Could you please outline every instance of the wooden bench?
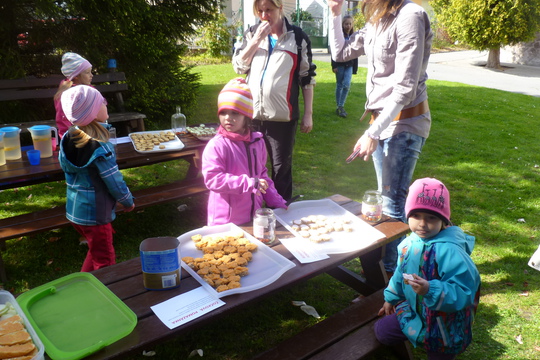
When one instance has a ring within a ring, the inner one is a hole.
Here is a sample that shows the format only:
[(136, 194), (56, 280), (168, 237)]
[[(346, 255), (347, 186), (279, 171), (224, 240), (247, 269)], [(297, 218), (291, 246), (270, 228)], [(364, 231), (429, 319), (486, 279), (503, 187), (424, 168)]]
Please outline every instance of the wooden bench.
[[(298, 334), (282, 342), (275, 347), (258, 355), (253, 359), (260, 360), (325, 360), (329, 359), (342, 360), (358, 360), (373, 354), (385, 346), (376, 339), (373, 328), (378, 318), (377, 313), (384, 303), (383, 288), (369, 296), (361, 299), (343, 310), (324, 320), (304, 330)], [(403, 342), (402, 344), (391, 348), (399, 359), (413, 359), (411, 348), (408, 342)]]
[[(65, 206), (59, 206), (49, 209), (20, 215), (4, 219), (0, 219), (0, 249), (5, 248), (5, 241), (11, 239), (26, 236), (67, 226), (71, 223), (66, 219)], [(202, 176), (198, 178), (185, 180), (139, 190), (132, 193), (135, 199), (135, 211), (154, 205), (161, 204), (204, 193), (208, 191), (203, 182)], [(0, 281), (5, 282), (7, 277), (0, 251)], [(117, 209), (117, 214), (123, 211), (121, 204)]]
[[(107, 98), (113, 98), (116, 112), (109, 113), (109, 118), (108, 122), (114, 125), (117, 129), (117, 136), (127, 136), (130, 132), (141, 131), (145, 131), (144, 121), (146, 115), (134, 112), (126, 112), (122, 93), (128, 89), (124, 72), (110, 72), (105, 74), (93, 75), (92, 84), (98, 90)], [(30, 77), (10, 80), (0, 80), (0, 101), (21, 101), (39, 99), (50, 99), (50, 105), (52, 110), (54, 110), (54, 105), (53, 98), (58, 89), (59, 84), (65, 78), (60, 75), (53, 75), (45, 78)], [(0, 125), (0, 127), (7, 126), (16, 126), (25, 130), (29, 127), (36, 125), (45, 125), (56, 126), (55, 119), (49, 120), (33, 121), (29, 122), (23, 121)]]

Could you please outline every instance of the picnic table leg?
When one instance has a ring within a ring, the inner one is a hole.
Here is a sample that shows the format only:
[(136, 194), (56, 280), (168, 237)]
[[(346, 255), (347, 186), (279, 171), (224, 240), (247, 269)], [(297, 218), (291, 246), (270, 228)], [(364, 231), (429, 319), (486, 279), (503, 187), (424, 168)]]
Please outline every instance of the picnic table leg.
[(202, 154), (200, 150), (197, 150), (194, 156), (186, 159), (188, 161), (190, 165), (187, 173), (186, 178), (189, 179), (197, 178), (201, 172), (202, 166)]
[[(2, 254), (0, 251), (0, 281), (5, 284), (7, 281), (7, 275), (5, 270), (4, 263), (2, 256)], [(5, 244), (4, 245), (5, 247)]]

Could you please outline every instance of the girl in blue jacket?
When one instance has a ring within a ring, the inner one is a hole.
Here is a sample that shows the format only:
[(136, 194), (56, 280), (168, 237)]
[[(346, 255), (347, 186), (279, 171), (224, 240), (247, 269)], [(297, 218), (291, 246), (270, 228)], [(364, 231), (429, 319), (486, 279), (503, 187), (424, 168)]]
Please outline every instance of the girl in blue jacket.
[(113, 245), (113, 229), (111, 223), (115, 218), (116, 201), (123, 205), (126, 212), (134, 209), (133, 198), (117, 166), (114, 147), (109, 141), (109, 132), (105, 123), (108, 118), (105, 100), (98, 90), (85, 84), (67, 89), (61, 96), (61, 104), (66, 117), (74, 126), (70, 127), (63, 137), (60, 144), (59, 162), (65, 174), (67, 188), (66, 217), (80, 234), (86, 238), (89, 249), (81, 271), (88, 272), (107, 266), (115, 264), (115, 251)]
[(218, 225), (232, 223), (239, 225), (249, 222), (257, 209), (261, 208), (264, 200), (267, 206), (273, 208), (286, 208), (285, 201), (278, 193), (273, 182), (268, 175), (266, 166), (267, 158), (267, 153), (262, 133), (249, 130), (253, 112), (253, 101), (250, 89), (243, 78), (237, 78), (232, 80), (223, 88), (218, 97), (218, 115), (220, 123), (217, 135), (209, 141), (203, 153), (202, 162), (202, 171), (206, 187), (210, 190), (208, 205), (208, 225)]
[(411, 186), (406, 201), (405, 209), (412, 234), (398, 246), (398, 266), (384, 293), (385, 302), (378, 315), (386, 315), (375, 324), (375, 333), (381, 344), (392, 345), (409, 339), (414, 346), (421, 346), (425, 348), (430, 360), (449, 360), (454, 358), (465, 350), (472, 340), (472, 325), (479, 298), (480, 278), (478, 271), (470, 256), (474, 246), (475, 237), (465, 234), (458, 226), (450, 226), (450, 199), (448, 190), (442, 182), (432, 178), (417, 179)]

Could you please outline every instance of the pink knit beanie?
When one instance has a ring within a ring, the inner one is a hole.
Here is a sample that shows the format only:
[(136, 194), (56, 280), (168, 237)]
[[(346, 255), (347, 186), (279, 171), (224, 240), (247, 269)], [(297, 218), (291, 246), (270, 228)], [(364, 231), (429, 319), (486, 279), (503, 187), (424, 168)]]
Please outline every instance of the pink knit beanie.
[(72, 52), (66, 52), (62, 57), (62, 64), (61, 71), (66, 78), (70, 81), (78, 75), (83, 71), (87, 69), (92, 67), (89, 61), (77, 54)]
[(451, 213), (450, 206), (450, 197), (449, 192), (445, 185), (437, 179), (431, 178), (423, 178), (415, 181), (410, 187), (405, 206), (405, 211), (407, 219), (415, 212), (427, 212), (436, 215), (442, 219), (446, 224), (450, 224), (450, 217)]
[(239, 77), (229, 81), (223, 88), (218, 97), (218, 115), (223, 110), (227, 109), (236, 111), (241, 114), (246, 116), (251, 119), (253, 118), (253, 98), (249, 87), (243, 78)]
[(105, 100), (99, 91), (92, 87), (85, 85), (77, 85), (63, 92), (61, 96), (61, 104), (66, 117), (72, 124), (79, 126), (84, 126), (89, 124), (96, 119), (96, 117), (101, 107), (105, 102)]

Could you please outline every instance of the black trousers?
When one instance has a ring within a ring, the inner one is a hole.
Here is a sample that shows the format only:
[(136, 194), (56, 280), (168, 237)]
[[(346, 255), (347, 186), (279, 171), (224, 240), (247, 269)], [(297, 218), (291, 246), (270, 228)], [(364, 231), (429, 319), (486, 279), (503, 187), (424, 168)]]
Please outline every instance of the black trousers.
[(292, 158), (298, 122), (298, 119), (288, 122), (262, 121), (254, 119), (252, 123), (253, 130), (261, 132), (264, 136), (269, 158), (271, 162), (271, 177), (278, 192), (286, 201), (291, 200), (293, 191), (292, 170)]

